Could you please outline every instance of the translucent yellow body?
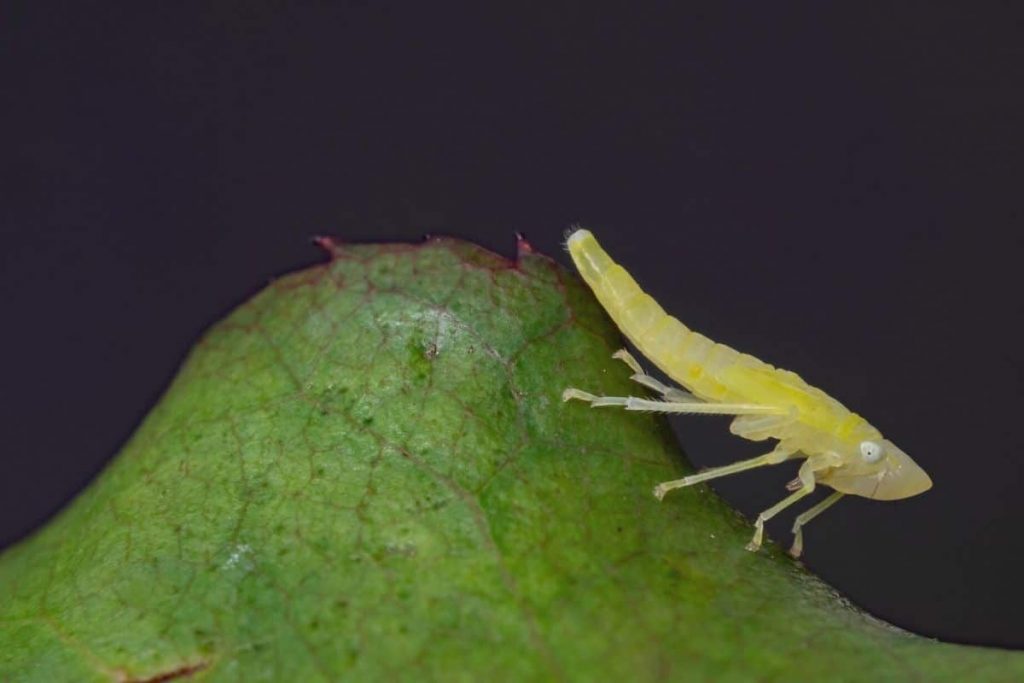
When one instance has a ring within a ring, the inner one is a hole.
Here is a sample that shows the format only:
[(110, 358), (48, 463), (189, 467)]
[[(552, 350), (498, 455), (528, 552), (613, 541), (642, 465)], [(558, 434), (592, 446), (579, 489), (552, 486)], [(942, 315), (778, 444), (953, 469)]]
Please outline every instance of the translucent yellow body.
[[(627, 271), (612, 260), (589, 231), (577, 230), (568, 238), (567, 247), (580, 273), (617, 326), (644, 356), (693, 395), (667, 388), (644, 374), (625, 351), (621, 356), (638, 372), (633, 378), (646, 386), (662, 390), (665, 401), (653, 401), (627, 397), (599, 397), (571, 388), (564, 397), (588, 400), (594, 405), (619, 405), (628, 409), (675, 413), (736, 415), (730, 431), (749, 440), (779, 439), (775, 451), (760, 458), (662, 485), (655, 491), (660, 499), (666, 491), (707, 479), (794, 457), (809, 458), (792, 488), (804, 496), (818, 483), (828, 485), (837, 491), (882, 500), (905, 498), (927, 490), (932, 484), (926, 473), (867, 421), (793, 372), (776, 368), (752, 356), (711, 340), (666, 313), (652, 297), (643, 292)], [(760, 545), (759, 534), (752, 545)]]

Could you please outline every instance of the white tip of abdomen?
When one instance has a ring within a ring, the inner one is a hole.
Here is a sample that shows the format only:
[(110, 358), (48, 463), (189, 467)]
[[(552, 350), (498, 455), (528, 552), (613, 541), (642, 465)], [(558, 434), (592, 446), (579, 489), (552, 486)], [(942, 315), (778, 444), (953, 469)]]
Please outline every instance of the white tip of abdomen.
[(592, 237), (592, 233), (588, 230), (580, 228), (572, 232), (566, 240), (566, 246), (571, 249), (573, 246), (577, 245), (582, 241), (589, 237)]

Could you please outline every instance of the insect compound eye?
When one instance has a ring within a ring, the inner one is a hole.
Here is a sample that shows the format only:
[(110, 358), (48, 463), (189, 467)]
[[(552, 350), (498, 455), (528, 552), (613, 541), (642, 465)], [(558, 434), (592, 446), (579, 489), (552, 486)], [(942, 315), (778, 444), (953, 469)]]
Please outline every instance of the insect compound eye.
[(878, 443), (871, 441), (864, 441), (860, 443), (860, 449), (863, 460), (868, 463), (876, 463), (883, 457), (883, 449)]

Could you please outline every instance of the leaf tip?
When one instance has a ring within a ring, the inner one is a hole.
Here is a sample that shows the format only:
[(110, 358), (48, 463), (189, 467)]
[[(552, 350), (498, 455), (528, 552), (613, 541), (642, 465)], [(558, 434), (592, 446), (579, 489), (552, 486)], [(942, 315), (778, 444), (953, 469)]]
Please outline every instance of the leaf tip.
[(517, 261), (527, 255), (535, 254), (535, 250), (523, 233), (517, 231), (515, 234), (516, 240), (516, 255)]
[(312, 236), (312, 242), (326, 252), (332, 259), (336, 258), (341, 248), (340, 244), (334, 237), (320, 235)]

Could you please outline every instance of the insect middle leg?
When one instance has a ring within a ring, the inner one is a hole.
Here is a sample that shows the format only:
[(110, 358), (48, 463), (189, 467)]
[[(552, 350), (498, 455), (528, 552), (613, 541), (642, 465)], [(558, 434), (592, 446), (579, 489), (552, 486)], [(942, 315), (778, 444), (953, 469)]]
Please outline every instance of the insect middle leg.
[(750, 459), (719, 467), (709, 469), (680, 479), (664, 482), (657, 485), (653, 492), (656, 498), (662, 500), (667, 492), (709, 480), (764, 466), (778, 464), (788, 459), (793, 452), (777, 449), (769, 453)]

